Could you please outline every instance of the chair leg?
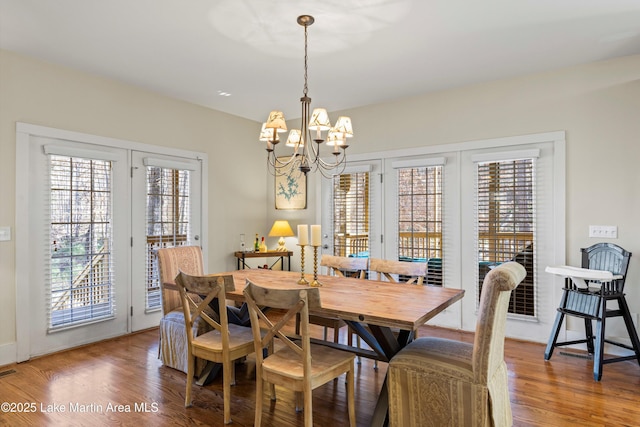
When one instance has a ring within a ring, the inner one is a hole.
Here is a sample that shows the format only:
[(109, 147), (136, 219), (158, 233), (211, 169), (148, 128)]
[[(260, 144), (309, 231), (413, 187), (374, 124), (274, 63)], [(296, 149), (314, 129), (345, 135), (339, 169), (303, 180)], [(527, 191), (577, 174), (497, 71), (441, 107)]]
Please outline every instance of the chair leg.
[(558, 337), (562, 324), (564, 317), (564, 313), (558, 311), (552, 330), (550, 337), (545, 350), (544, 360), (549, 360), (553, 353)]
[(263, 398), (264, 384), (261, 377), (260, 372), (257, 372), (256, 379), (256, 401), (255, 410), (254, 427), (260, 427), (261, 425), (262, 408), (263, 402), (264, 396)]
[(596, 330), (593, 368), (594, 370), (594, 380), (600, 381), (602, 377), (602, 372), (604, 352), (604, 346), (606, 318), (606, 305), (603, 300), (601, 307), (601, 311), (600, 318), (596, 322)]
[(310, 381), (305, 381), (303, 396), (304, 394), (304, 419), (305, 427), (313, 427), (313, 420), (312, 397), (312, 391)]
[(348, 405), (349, 419), (350, 427), (355, 427), (356, 425), (355, 407), (354, 386), (355, 379), (354, 368), (354, 364), (353, 359), (350, 364), (350, 369), (347, 373), (347, 391)]
[(339, 334), (340, 330), (339, 326), (336, 325), (336, 327), (334, 327), (334, 343), (339, 343)]
[(192, 404), (191, 391), (192, 387), (192, 383), (195, 369), (195, 358), (189, 350), (188, 359), (187, 377), (186, 382), (185, 403), (185, 407), (190, 407)]
[(231, 423), (230, 410), (230, 388), (234, 374), (234, 364), (227, 360), (223, 364), (223, 404), (224, 420), (224, 424), (228, 424)]
[(629, 308), (626, 302), (626, 298), (623, 297), (618, 299), (618, 305), (622, 312), (625, 323), (635, 354), (637, 360), (640, 365), (640, 341), (632, 319), (630, 313)]
[(295, 398), (295, 410), (296, 412), (300, 412), (304, 410), (303, 393), (304, 392), (300, 392), (296, 391), (294, 394)]
[[(597, 337), (594, 337), (592, 324), (592, 320), (590, 319), (585, 318), (584, 320), (585, 324), (585, 330), (587, 350), (589, 354), (594, 354), (594, 339), (597, 339)], [(601, 302), (602, 305), (605, 302)]]

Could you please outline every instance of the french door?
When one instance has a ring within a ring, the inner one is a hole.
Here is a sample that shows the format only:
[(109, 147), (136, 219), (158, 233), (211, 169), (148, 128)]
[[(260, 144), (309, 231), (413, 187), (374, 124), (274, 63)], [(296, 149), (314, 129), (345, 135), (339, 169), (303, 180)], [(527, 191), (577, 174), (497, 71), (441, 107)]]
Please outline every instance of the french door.
[(161, 287), (157, 266), (157, 248), (200, 244), (201, 180), (201, 165), (199, 160), (160, 155), (155, 153), (133, 151), (132, 156), (132, 205), (132, 264), (137, 267), (132, 269), (132, 330), (136, 331), (158, 325), (161, 315)]
[(23, 189), (17, 203), (16, 240), (16, 270), (18, 283), (17, 296), (17, 361), (159, 325), (161, 314), (161, 295), (154, 252), (160, 247), (201, 243), (202, 191), (202, 162), (199, 154), (116, 140), (108, 140), (98, 137), (26, 125), (27, 132), (18, 131), (17, 181)]
[[(429, 322), (433, 325), (474, 330), (476, 323), (477, 309), (484, 277), (495, 266), (510, 261), (520, 262), (527, 269), (527, 277), (512, 294), (507, 322), (507, 335), (545, 343), (559, 298), (559, 288), (552, 287), (552, 279), (544, 272), (546, 265), (563, 264), (564, 257), (564, 132), (554, 132), (446, 145), (425, 147), (421, 149), (391, 151), (368, 166), (364, 159), (331, 181), (322, 180), (322, 206), (323, 230), (330, 230), (323, 238), (328, 253), (351, 256), (355, 253), (388, 259), (427, 263), (426, 285), (465, 289), (465, 296), (461, 302), (450, 307)], [(368, 174), (370, 188), (367, 209), (359, 209), (361, 198), (358, 194), (362, 174)], [(357, 243), (349, 243), (362, 234), (368, 237), (369, 251), (361, 251)], [(357, 217), (370, 229), (363, 233), (351, 223)]]
[(329, 179), (323, 179), (321, 184), (322, 200), (322, 229), (327, 231), (323, 232), (322, 253), (339, 256), (362, 257), (379, 257), (381, 252), (381, 243), (382, 239), (381, 228), (382, 211), (381, 188), (381, 162), (375, 160), (359, 163), (350, 163), (340, 175), (336, 175)]
[(128, 204), (129, 194), (126, 150), (115, 148), (94, 148), (81, 143), (51, 138), (32, 137), (30, 141), (29, 186), (29, 270), (27, 307), (16, 307), (29, 313), (29, 356), (40, 355), (123, 334), (128, 330), (127, 308), (129, 304), (128, 238), (129, 222)]

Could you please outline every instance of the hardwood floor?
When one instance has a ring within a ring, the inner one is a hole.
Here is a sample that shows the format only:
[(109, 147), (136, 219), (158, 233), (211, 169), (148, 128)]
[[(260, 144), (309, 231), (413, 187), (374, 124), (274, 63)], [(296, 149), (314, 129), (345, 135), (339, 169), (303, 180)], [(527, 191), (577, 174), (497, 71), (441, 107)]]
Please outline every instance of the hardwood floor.
[[(15, 426), (93, 426), (111, 425), (134, 426), (222, 426), (222, 382), (220, 376), (204, 387), (195, 386), (192, 393), (194, 404), (192, 408), (184, 408), (185, 374), (162, 366), (157, 357), (157, 329), (140, 333), (0, 368), (0, 402), (11, 402), (15, 412), (0, 411), (0, 425)], [(543, 360), (544, 345), (507, 339), (505, 350), (509, 373), (509, 384), (515, 426), (640, 426), (640, 366), (632, 361), (605, 365), (603, 379), (598, 383), (592, 379), (592, 362), (582, 358), (561, 355), (558, 351), (548, 363)], [(322, 426), (348, 426), (344, 381), (335, 381), (313, 392), (314, 425)], [(375, 402), (386, 372), (386, 364), (380, 362), (378, 371), (374, 371), (372, 361), (364, 360), (356, 369), (356, 413), (359, 426), (369, 426)], [(232, 388), (232, 419), (235, 426), (253, 426), (255, 386), (253, 379), (253, 363), (250, 357), (245, 363), (237, 366), (237, 385)], [(303, 415), (294, 411), (294, 400), (291, 392), (278, 388), (278, 401), (266, 403), (263, 418), (264, 426), (302, 426)], [(440, 336), (471, 341), (472, 334), (430, 327), (421, 327), (420, 336)]]

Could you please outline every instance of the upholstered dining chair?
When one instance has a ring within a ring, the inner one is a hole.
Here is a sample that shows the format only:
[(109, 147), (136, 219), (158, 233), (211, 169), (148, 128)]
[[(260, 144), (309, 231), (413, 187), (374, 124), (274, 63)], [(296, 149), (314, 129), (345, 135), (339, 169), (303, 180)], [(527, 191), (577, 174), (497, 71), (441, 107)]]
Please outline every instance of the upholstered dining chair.
[(377, 275), (377, 280), (387, 280), (394, 283), (402, 283), (422, 285), (427, 272), (427, 262), (417, 262), (399, 261), (371, 258), (369, 262), (369, 270)]
[[(231, 423), (230, 402), (230, 386), (235, 383), (235, 360), (245, 357), (254, 352), (254, 341), (251, 329), (228, 322), (226, 307), (226, 291), (234, 290), (233, 276), (195, 276), (180, 272), (175, 280), (179, 289), (185, 321), (185, 330), (188, 342), (188, 367), (185, 398), (185, 407), (191, 406), (192, 402), (191, 393), (196, 357), (222, 364), (223, 378), (224, 424)], [(197, 320), (202, 319), (211, 326), (213, 330), (194, 337), (193, 329)], [(217, 298), (220, 321), (215, 320), (207, 314), (211, 302)], [(202, 295), (204, 299), (199, 299), (195, 295)]]
[(391, 359), (388, 372), (389, 419), (391, 427), (428, 426), (512, 426), (512, 417), (508, 387), (507, 368), (504, 358), (504, 344), (506, 321), (509, 300), (512, 292), (526, 276), (526, 268), (515, 262), (507, 262), (491, 270), (484, 279), (478, 313), (474, 342), (469, 343), (439, 338), (424, 337), (411, 342)]
[[(179, 247), (162, 248), (157, 250), (158, 267), (162, 298), (162, 306), (163, 316), (160, 321), (159, 357), (164, 365), (186, 373), (188, 368), (188, 345), (185, 333), (185, 323), (179, 291), (175, 289), (168, 289), (165, 285), (175, 285), (175, 278), (180, 271), (193, 275), (204, 275), (202, 249), (198, 246), (177, 246)], [(193, 334), (197, 336), (211, 330), (210, 325), (203, 321), (197, 320)], [(206, 365), (206, 360), (196, 359), (195, 375), (199, 377)], [(210, 312), (211, 316), (217, 319), (217, 314)]]
[[(265, 383), (270, 385), (271, 399), (276, 400), (275, 385), (293, 390), (296, 395), (296, 410), (304, 409), (304, 426), (313, 427), (312, 390), (346, 373), (347, 396), (350, 426), (355, 427), (354, 370), (354, 354), (321, 345), (311, 344), (309, 329), (309, 309), (320, 305), (319, 288), (302, 288), (298, 286), (290, 289), (261, 287), (247, 280), (244, 293), (249, 309), (255, 346), (256, 364), (256, 385), (255, 426), (260, 427), (262, 418), (263, 398)], [(289, 320), (293, 320), (299, 312), (301, 320), (300, 340), (295, 342), (289, 339), (282, 330)], [(277, 322), (266, 314), (260, 307), (269, 307), (287, 311)], [(261, 349), (269, 345), (275, 337), (279, 338), (281, 347), (265, 357)], [(300, 409), (299, 398), (302, 393), (303, 405)]]

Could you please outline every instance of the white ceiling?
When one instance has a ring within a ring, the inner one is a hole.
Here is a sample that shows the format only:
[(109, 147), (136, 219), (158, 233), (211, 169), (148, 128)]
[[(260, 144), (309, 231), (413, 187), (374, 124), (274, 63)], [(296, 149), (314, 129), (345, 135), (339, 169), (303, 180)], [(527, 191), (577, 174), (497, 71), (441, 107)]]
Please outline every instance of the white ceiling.
[(262, 122), (273, 108), (283, 110), (288, 118), (299, 117), (303, 83), (304, 29), (295, 22), (298, 15), (312, 14), (316, 23), (309, 28), (309, 93), (314, 107), (323, 106), (331, 111), (367, 105), (444, 89), (640, 53), (640, 0), (235, 0), (0, 0), (0, 48), (136, 85), (175, 98)]

